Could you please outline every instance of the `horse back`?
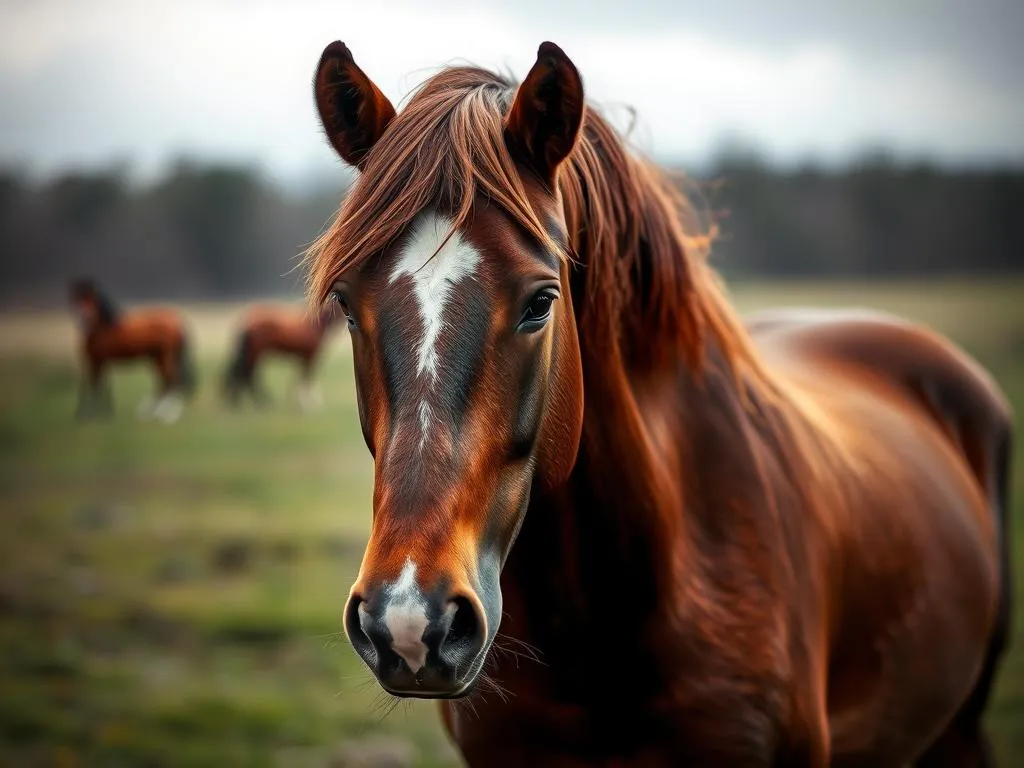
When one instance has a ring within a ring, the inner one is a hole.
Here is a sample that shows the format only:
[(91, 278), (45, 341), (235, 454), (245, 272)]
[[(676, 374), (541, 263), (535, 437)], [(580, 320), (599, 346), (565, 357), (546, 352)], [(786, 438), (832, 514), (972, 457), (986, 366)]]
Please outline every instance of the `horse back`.
[(123, 312), (113, 324), (95, 327), (87, 336), (85, 342), (87, 351), (96, 356), (110, 358), (128, 358), (176, 351), (186, 339), (186, 328), (181, 314), (173, 308), (154, 307)]
[(266, 305), (251, 308), (243, 319), (241, 332), (247, 334), (256, 354), (271, 351), (302, 356), (311, 355), (316, 349), (321, 339), (321, 335), (305, 313), (292, 307)]
[[(790, 310), (760, 314), (748, 320), (751, 333), (765, 355), (783, 370), (816, 378), (825, 386), (849, 392), (848, 400), (857, 400), (866, 408), (883, 403), (904, 413), (906, 419), (926, 421), (945, 436), (947, 445), (967, 466), (988, 499), (995, 495), (994, 479), (998, 457), (995, 447), (1012, 429), (1013, 417), (1009, 402), (989, 374), (980, 364), (946, 338), (925, 327), (881, 312), (853, 311)], [(842, 391), (820, 392), (807, 395), (824, 401), (844, 399)]]
[(936, 735), (928, 730), (952, 716), (972, 689), (993, 636), (999, 632), (1001, 588), (1008, 566), (998, 518), (1000, 473), (1013, 416), (1005, 398), (981, 366), (946, 339), (925, 328), (888, 315), (862, 312), (784, 311), (757, 315), (747, 321), (753, 339), (804, 421), (822, 455), (809, 497), (821, 500), (808, 514), (824, 535), (816, 575), (831, 611), (822, 665), (828, 669), (828, 709), (836, 764), (904, 751), (909, 759)]
[(984, 368), (948, 339), (923, 326), (881, 312), (861, 311), (790, 310), (758, 314), (748, 319), (748, 327), (761, 348), (772, 354), (784, 353), (799, 356), (817, 365), (841, 366), (895, 387), (927, 409), (948, 428), (952, 422), (978, 423), (990, 429), (1000, 429), (1012, 423), (1011, 409), (1004, 395)]

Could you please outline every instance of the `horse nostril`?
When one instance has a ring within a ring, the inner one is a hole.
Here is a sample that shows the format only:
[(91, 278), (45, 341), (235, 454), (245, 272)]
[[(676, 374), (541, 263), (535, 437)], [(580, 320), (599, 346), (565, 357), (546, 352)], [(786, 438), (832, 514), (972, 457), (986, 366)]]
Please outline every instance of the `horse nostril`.
[(373, 648), (372, 641), (363, 628), (359, 610), (365, 601), (359, 595), (353, 595), (349, 600), (344, 619), (344, 628), (353, 647), (365, 658), (366, 653), (371, 652)]
[(457, 654), (461, 657), (473, 656), (483, 643), (483, 622), (473, 602), (466, 597), (458, 596), (449, 601), (449, 611), (454, 610), (454, 614), (442, 645), (444, 651)]

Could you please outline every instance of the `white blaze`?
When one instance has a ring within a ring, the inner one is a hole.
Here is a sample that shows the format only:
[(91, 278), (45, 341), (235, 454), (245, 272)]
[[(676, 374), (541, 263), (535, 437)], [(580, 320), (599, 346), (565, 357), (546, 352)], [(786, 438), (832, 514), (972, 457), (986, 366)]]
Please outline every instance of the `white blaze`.
[[(463, 238), (459, 231), (452, 232), (454, 224), (451, 219), (429, 211), (421, 215), (414, 224), (411, 235), (390, 276), (391, 284), (406, 274), (411, 275), (423, 325), (423, 335), (417, 349), (418, 373), (430, 375), (431, 381), (436, 380), (438, 369), (436, 343), (444, 324), (443, 314), (453, 287), (464, 278), (473, 276), (481, 257), (479, 252)], [(450, 231), (452, 236), (444, 242)]]
[[(436, 348), (437, 341), (444, 326), (444, 312), (454, 287), (465, 278), (472, 278), (481, 259), (480, 253), (457, 231), (453, 231), (454, 221), (431, 211), (420, 215), (414, 223), (409, 239), (391, 273), (389, 282), (394, 283), (405, 275), (410, 275), (421, 318), (423, 334), (416, 348), (418, 376), (428, 376), (429, 385), (435, 383), (439, 373), (439, 360)], [(419, 407), (420, 436), (419, 449), (424, 449), (432, 416), (429, 403), (424, 400)]]
[(431, 410), (429, 404), (424, 400), (420, 405), (419, 412), (421, 432), (421, 437), (419, 445), (420, 450), (422, 450), (425, 444), (431, 419)]

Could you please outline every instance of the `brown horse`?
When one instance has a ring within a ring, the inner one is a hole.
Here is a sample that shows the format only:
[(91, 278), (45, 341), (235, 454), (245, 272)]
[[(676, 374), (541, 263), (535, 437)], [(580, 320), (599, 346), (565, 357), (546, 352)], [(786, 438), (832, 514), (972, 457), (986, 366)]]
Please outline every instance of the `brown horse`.
[(300, 380), (297, 391), (298, 401), (303, 410), (312, 410), (319, 402), (319, 394), (313, 383), (314, 368), (327, 333), (336, 319), (343, 315), (332, 307), (321, 308), (312, 318), (303, 310), (273, 306), (259, 306), (251, 309), (242, 320), (234, 352), (224, 377), (225, 396), (230, 404), (237, 405), (246, 390), (257, 404), (266, 404), (270, 398), (258, 381), (257, 367), (260, 360), (269, 354), (276, 354), (296, 359), (300, 369)]
[(170, 424), (181, 416), (185, 399), (195, 390), (195, 375), (190, 353), (186, 324), (178, 311), (170, 308), (148, 308), (122, 312), (115, 304), (92, 280), (79, 279), (71, 282), (70, 298), (83, 330), (82, 354), (84, 370), (77, 411), (80, 418), (96, 414), (110, 415), (113, 408), (109, 384), (105, 374), (110, 363), (147, 358), (154, 364), (158, 378), (156, 396), (142, 401), (138, 410), (140, 418), (155, 418)]
[[(443, 699), (444, 722), (472, 766), (872, 766), (989, 764), (981, 720), (1008, 632), (1010, 607), (1007, 514), (1011, 416), (1002, 394), (979, 366), (945, 339), (902, 320), (869, 314), (780, 312), (742, 324), (704, 258), (707, 241), (683, 234), (691, 215), (681, 195), (657, 169), (628, 153), (616, 131), (585, 101), (578, 71), (559, 48), (546, 42), (521, 86), (476, 67), (448, 68), (426, 81), (399, 115), (338, 41), (326, 48), (315, 76), (315, 98), (328, 138), (342, 157), (361, 171), (336, 220), (310, 252), (311, 297), (338, 303), (350, 319), (360, 420), (376, 468), (370, 539), (343, 618), (350, 641), (382, 686), (393, 695)], [(501, 653), (503, 636), (535, 650), (539, 664)], [(480, 689), (471, 707), (455, 700)]]

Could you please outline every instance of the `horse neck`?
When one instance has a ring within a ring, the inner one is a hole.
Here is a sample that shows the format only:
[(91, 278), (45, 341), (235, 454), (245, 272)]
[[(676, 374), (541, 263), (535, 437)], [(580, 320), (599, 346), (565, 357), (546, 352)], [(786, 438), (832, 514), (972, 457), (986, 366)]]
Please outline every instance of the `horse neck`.
[[(503, 631), (561, 659), (581, 654), (580, 640), (608, 635), (618, 621), (630, 627), (625, 641), (652, 666), (678, 662), (678, 637), (667, 634), (686, 621), (687, 590), (698, 589), (705, 578), (699, 544), (711, 540), (726, 546), (751, 534), (745, 509), (737, 509), (736, 483), (750, 488), (754, 499), (763, 480), (751, 425), (733, 373), (712, 349), (707, 373), (700, 379), (684, 363), (639, 374), (584, 365), (586, 415), (576, 468), (564, 488), (532, 500), (522, 529), (504, 569), (502, 583), (509, 620)], [(754, 526), (771, 524), (762, 518)]]
[[(111, 317), (100, 304), (96, 303), (94, 310), (91, 314), (91, 318), (85, 319), (80, 327), (82, 332), (88, 337), (103, 331), (116, 324), (116, 317)], [(75, 311), (80, 314), (76, 307)]]

